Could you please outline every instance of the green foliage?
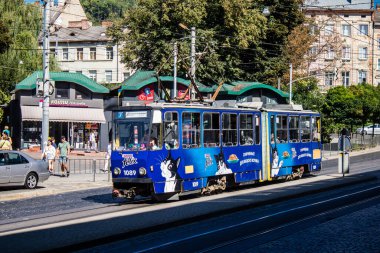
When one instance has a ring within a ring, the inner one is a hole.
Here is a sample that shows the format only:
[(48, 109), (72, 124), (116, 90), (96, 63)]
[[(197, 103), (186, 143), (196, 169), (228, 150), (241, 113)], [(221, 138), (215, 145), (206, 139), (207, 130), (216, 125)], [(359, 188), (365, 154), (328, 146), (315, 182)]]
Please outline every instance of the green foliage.
[(317, 85), (319, 81), (315, 78), (307, 78), (309, 79), (305, 79), (294, 82), (293, 90), (292, 93), (293, 93), (292, 97), (293, 101), (297, 104), (302, 104), (304, 109), (312, 110), (321, 112), (324, 102), (324, 97), (320, 92)]
[(125, 10), (134, 5), (135, 0), (81, 0), (81, 3), (86, 13), (91, 20), (96, 24), (97, 24), (104, 20), (110, 20), (122, 17)]
[[(1, 85), (0, 104), (8, 103), (10, 98), (10, 93), (14, 88), (15, 84), (19, 82), (35, 71), (42, 69), (42, 51), (38, 49), (38, 36), (41, 29), (42, 20), (40, 8), (33, 5), (26, 5), (23, 0), (4, 1), (0, 0), (0, 19), (5, 28), (0, 25), (0, 42), (4, 38), (9, 39), (8, 47), (2, 47), (3, 51), (0, 51), (0, 81)], [(52, 58), (51, 63), (51, 70), (57, 70), (57, 64)], [(9, 32), (5, 33), (7, 29)]]
[(9, 30), (8, 29), (3, 23), (0, 19), (0, 54), (4, 53), (9, 47), (12, 43), (12, 42)]
[[(161, 70), (161, 74), (170, 74), (172, 70), (172, 60), (173, 42), (177, 41), (179, 45), (179, 74), (183, 76), (187, 73), (190, 63), (190, 31), (180, 27), (181, 23), (189, 28), (196, 27), (197, 38), (196, 43), (197, 58), (196, 71), (197, 79), (205, 83), (213, 83), (222, 79), (227, 81), (240, 80), (247, 80), (267, 82), (272, 82), (287, 71), (288, 62), (283, 49), (291, 30), (303, 22), (303, 16), (299, 6), (300, 0), (286, 0), (282, 1), (270, 0), (253, 1), (233, 0), (169, 0), (165, 1), (151, 0), (136, 0), (136, 4), (126, 10), (125, 17), (109, 29), (109, 33), (116, 41), (125, 45), (123, 52), (123, 59), (128, 66), (136, 69)], [(270, 6), (271, 15), (266, 18), (262, 13), (264, 6)]]

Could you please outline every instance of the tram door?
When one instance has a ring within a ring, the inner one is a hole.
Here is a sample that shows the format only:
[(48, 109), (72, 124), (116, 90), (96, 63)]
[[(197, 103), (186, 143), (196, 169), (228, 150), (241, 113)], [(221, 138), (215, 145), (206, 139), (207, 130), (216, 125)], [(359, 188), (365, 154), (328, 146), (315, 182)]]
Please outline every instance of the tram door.
[(288, 154), (287, 152), (283, 152), (285, 148), (288, 143), (288, 116), (285, 114), (272, 114), (270, 117), (270, 145), (271, 155), (270, 159), (271, 163), (271, 177), (281, 176), (280, 170), (283, 166), (284, 160)]

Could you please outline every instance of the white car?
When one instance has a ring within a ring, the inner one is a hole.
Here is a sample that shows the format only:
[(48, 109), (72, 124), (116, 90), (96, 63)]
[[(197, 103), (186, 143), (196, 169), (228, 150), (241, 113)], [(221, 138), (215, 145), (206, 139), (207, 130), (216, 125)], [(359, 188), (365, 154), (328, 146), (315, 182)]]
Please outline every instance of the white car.
[[(380, 134), (380, 124), (375, 124), (373, 125), (366, 126), (363, 128), (358, 128), (356, 131), (356, 133), (361, 134), (367, 135), (367, 134), (371, 135), (374, 130), (374, 134)], [(373, 127), (374, 125), (374, 129)]]

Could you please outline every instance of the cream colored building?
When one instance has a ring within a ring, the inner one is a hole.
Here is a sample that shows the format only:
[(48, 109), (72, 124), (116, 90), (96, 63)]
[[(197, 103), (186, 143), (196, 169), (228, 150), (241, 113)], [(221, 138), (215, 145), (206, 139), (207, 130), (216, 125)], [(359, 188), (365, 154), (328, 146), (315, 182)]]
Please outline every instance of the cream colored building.
[(307, 70), (309, 75), (314, 75), (320, 80), (319, 87), (323, 92), (334, 86), (348, 86), (360, 83), (378, 84), (380, 81), (377, 77), (376, 70), (378, 63), (379, 44), (375, 38), (374, 22), (374, 11), (371, 0), (310, 0), (305, 2), (305, 6), (304, 10), (307, 18), (311, 19), (314, 23), (311, 28), (311, 32), (316, 34), (316, 41), (312, 46), (309, 54), (310, 60), (307, 65)]
[[(101, 26), (94, 26), (87, 18), (83, 8), (79, 0), (59, 0), (57, 6), (52, 6), (51, 10), (50, 45), (51, 54), (55, 56), (58, 62), (61, 71), (81, 73), (89, 77), (99, 83), (119, 83), (123, 81), (132, 74), (132, 70), (125, 67), (125, 64), (121, 62), (120, 46), (113, 43), (110, 37), (106, 35), (107, 27), (111, 24), (108, 22), (103, 22)], [(42, 39), (40, 43), (42, 47)]]

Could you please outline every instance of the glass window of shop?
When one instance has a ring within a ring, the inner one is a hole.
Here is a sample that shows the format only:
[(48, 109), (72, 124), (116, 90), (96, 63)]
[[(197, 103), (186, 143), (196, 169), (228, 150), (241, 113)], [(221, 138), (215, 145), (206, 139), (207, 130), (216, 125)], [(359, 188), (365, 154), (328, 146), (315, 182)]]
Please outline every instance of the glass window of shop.
[(81, 87), (82, 86), (76, 86), (75, 94), (75, 98), (79, 100), (88, 99), (92, 99), (92, 95), (90, 91), (86, 89)]
[(99, 147), (99, 124), (97, 123), (74, 123), (76, 122), (72, 123), (72, 131), (70, 131), (72, 134), (69, 139), (74, 149), (89, 149), (91, 148), (90, 137), (91, 132), (94, 132), (97, 145), (95, 146)]
[(32, 145), (40, 145), (41, 134), (42, 128), (41, 122), (28, 121), (24, 121), (23, 124), (22, 135), (22, 139), (21, 148), (28, 148)]
[(69, 97), (69, 91), (70, 89), (69, 84), (65, 83), (57, 83), (55, 87), (56, 93), (55, 97), (58, 98), (64, 99), (68, 99)]

